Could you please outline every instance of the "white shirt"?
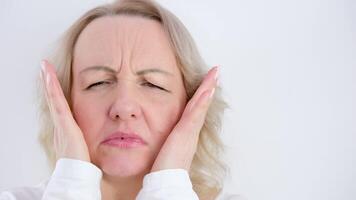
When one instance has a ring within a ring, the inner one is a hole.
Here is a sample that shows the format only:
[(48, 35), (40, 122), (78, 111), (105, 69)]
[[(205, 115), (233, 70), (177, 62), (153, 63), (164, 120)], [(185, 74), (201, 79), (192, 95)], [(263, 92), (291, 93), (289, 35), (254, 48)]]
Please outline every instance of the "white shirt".
[[(100, 184), (102, 176), (102, 173), (100, 169), (91, 163), (72, 159), (62, 158), (57, 161), (55, 169), (50, 179), (47, 181), (36, 186), (16, 188), (5, 190), (0, 192), (0, 200), (69, 200), (100, 200), (101, 198)], [(198, 197), (192, 188), (192, 184), (187, 171), (183, 169), (168, 169), (146, 174), (143, 180), (143, 186), (136, 198), (136, 200), (198, 200)], [(217, 200), (243, 200), (242, 197), (235, 195), (220, 194)]]

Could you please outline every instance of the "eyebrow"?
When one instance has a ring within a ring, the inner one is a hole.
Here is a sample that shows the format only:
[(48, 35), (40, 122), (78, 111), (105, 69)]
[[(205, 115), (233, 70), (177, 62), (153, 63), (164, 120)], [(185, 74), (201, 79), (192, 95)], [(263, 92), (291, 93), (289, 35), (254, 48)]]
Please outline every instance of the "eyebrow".
[[(105, 71), (112, 74), (117, 74), (118, 72), (111, 68), (106, 66), (90, 66), (92, 67), (88, 67), (79, 72), (80, 75), (87, 72), (92, 71)], [(147, 68), (149, 69), (144, 69), (136, 72), (136, 75), (144, 75), (148, 73), (160, 73), (166, 75), (173, 76), (173, 74), (171, 73), (158, 68)]]

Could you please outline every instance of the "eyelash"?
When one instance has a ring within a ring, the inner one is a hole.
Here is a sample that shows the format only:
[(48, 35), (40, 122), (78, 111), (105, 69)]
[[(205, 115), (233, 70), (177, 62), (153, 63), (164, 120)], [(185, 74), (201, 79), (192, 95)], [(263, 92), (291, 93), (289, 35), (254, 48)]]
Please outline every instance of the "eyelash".
[[(169, 91), (161, 87), (156, 85), (149, 82), (143, 82), (142, 85), (145, 86), (152, 88), (156, 88), (160, 90), (167, 91), (167, 92)], [(86, 88), (87, 90), (92, 88), (93, 87), (99, 86), (105, 84), (109, 84), (112, 82), (105, 81), (101, 81), (90, 85)]]
[(168, 91), (167, 90), (161, 87), (156, 85), (149, 82), (146, 82), (142, 83), (142, 85), (147, 86), (151, 88), (156, 88), (164, 91)]
[(106, 81), (99, 81), (101, 82), (97, 82), (95, 83), (90, 85), (86, 88), (87, 90), (92, 88), (93, 87), (99, 86), (105, 84), (110, 84), (110, 82)]

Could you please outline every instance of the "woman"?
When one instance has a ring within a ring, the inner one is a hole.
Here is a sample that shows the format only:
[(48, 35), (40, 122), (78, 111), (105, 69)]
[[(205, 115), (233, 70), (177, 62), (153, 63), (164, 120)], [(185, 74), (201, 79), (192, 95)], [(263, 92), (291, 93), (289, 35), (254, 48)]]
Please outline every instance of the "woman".
[(222, 145), (218, 135), (221, 116), (226, 105), (220, 96), (217, 84), (218, 74), (218, 67), (214, 67), (205, 75), (205, 66), (190, 35), (181, 22), (171, 13), (154, 2), (145, 0), (124, 0), (95, 8), (89, 11), (70, 27), (63, 37), (62, 46), (50, 61), (43, 60), (40, 75), (43, 92), (40, 107), (42, 113), (41, 142), (54, 169), (53, 173), (48, 181), (36, 187), (5, 191), (0, 195), (0, 199), (149, 199), (238, 199), (237, 196), (228, 196), (222, 193), (222, 185), (225, 169), (219, 157), (222, 149)]

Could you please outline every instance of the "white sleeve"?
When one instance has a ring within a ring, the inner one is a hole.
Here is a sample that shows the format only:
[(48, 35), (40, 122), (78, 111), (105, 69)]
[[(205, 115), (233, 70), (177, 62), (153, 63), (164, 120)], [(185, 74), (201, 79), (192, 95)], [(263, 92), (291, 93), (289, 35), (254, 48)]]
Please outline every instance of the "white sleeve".
[(55, 169), (48, 183), (43, 195), (42, 200), (76, 200), (80, 199), (91, 200), (100, 200), (101, 196), (100, 185), (102, 174), (101, 170), (91, 163), (79, 160), (70, 159), (62, 158), (57, 161)]
[(194, 191), (187, 171), (183, 169), (169, 169), (148, 173), (144, 178), (143, 182), (143, 186), (135, 200), (168, 200), (199, 200), (197, 195)]

